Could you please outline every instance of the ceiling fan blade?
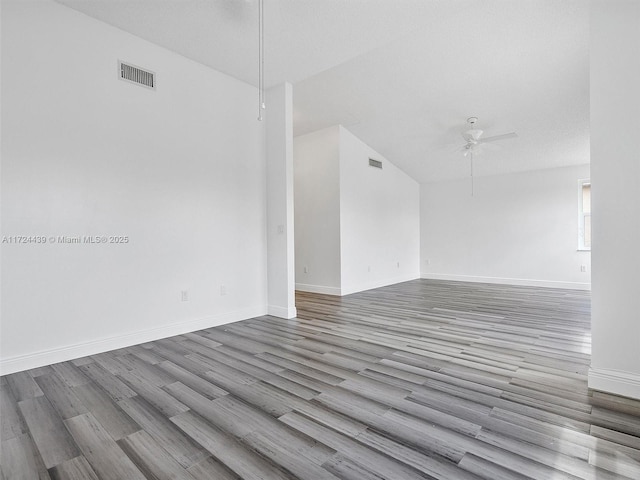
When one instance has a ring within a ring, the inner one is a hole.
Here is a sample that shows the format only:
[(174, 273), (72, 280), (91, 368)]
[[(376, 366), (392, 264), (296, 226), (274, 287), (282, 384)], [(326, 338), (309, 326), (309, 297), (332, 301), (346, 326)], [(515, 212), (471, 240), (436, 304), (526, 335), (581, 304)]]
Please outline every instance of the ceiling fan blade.
[(477, 143), (484, 143), (496, 141), (513, 138), (517, 138), (519, 136), (514, 132), (510, 132), (512, 133), (508, 133), (489, 137), (479, 139)]
[(466, 148), (466, 144), (462, 145), (457, 145), (454, 147), (447, 149), (447, 153), (456, 153), (463, 152)]

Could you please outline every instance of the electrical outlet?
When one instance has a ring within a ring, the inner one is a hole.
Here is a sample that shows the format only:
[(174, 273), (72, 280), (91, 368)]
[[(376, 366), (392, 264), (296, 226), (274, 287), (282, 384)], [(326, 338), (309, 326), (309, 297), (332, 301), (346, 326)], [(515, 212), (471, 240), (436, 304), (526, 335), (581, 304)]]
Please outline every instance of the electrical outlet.
[(426, 265), (430, 265), (430, 259), (426, 259), (425, 262)]
[(369, 266), (367, 266), (367, 271), (370, 272), (371, 272), (371, 267)]
[(187, 302), (189, 299), (188, 291), (186, 290), (182, 290), (181, 293), (181, 302)]
[(226, 286), (220, 286), (220, 295), (222, 296), (226, 296), (227, 292)]
[(586, 272), (587, 270), (587, 266), (585, 265), (581, 265), (580, 270), (582, 272)]
[(284, 225), (278, 225), (277, 228), (277, 233), (280, 234), (284, 234)]
[(308, 267), (306, 266), (303, 267), (303, 272), (306, 273), (308, 273)]
[(397, 262), (397, 268), (400, 268), (400, 262)]

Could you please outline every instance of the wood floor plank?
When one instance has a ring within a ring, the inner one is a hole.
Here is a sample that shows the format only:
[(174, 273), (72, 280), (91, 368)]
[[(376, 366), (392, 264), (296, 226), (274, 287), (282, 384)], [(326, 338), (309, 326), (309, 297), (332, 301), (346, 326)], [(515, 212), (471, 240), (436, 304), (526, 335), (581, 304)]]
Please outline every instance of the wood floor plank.
[(268, 432), (258, 432), (251, 433), (244, 438), (243, 442), (254, 450), (290, 472), (298, 479), (303, 480), (338, 480), (338, 478), (314, 462), (305, 455), (305, 450), (297, 448), (297, 444), (287, 444), (282, 441), (282, 438)]
[(142, 428), (128, 415), (107, 395), (98, 387), (94, 384), (83, 384), (72, 388), (75, 394), (81, 400), (87, 411), (91, 413), (111, 436), (114, 440), (118, 440), (124, 437), (140, 430)]
[(290, 412), (279, 419), (284, 423), (316, 439), (322, 443), (340, 452), (356, 463), (369, 466), (383, 478), (391, 478), (414, 479), (425, 478), (425, 475), (406, 465), (394, 462), (384, 455), (364, 446), (355, 440), (319, 424), (308, 418), (294, 412)]
[(31, 377), (35, 378), (42, 375), (49, 375), (55, 373), (50, 365), (46, 365), (48, 366), (45, 366), (33, 369), (28, 372)]
[(18, 402), (40, 396), (44, 395), (32, 376), (27, 372), (16, 372), (18, 373), (11, 374), (4, 377), (8, 385), (12, 392), (13, 396)]
[(1, 431), (0, 440), (5, 441), (15, 437), (20, 436), (27, 432), (28, 428), (18, 410), (17, 403), (9, 389), (0, 387), (0, 433)]
[(226, 345), (223, 345), (215, 349), (230, 358), (234, 358), (253, 365), (273, 373), (278, 373), (285, 369), (281, 366), (262, 359), (257, 355), (251, 355)]
[(58, 375), (54, 373), (55, 374), (36, 377), (36, 382), (49, 400), (54, 408), (63, 420), (69, 418), (86, 413), (87, 410), (82, 402), (77, 397), (73, 391)]
[(70, 387), (75, 387), (81, 385), (87, 384), (90, 380), (72, 362), (63, 362), (50, 365), (59, 378), (63, 381)]
[(260, 433), (262, 437), (277, 437), (277, 441), (291, 449), (301, 456), (318, 465), (323, 463), (334, 454), (334, 450), (299, 432), (290, 428), (275, 418), (252, 406), (230, 395), (215, 401), (217, 407), (227, 415), (234, 424), (239, 424), (244, 421), (253, 426), (251, 433)]
[(608, 453), (599, 451), (590, 451), (589, 464), (614, 474), (613, 478), (618, 475), (636, 479), (640, 477), (640, 462), (632, 458), (626, 457), (618, 452), (612, 452)]
[(636, 417), (640, 417), (640, 403), (636, 400), (609, 394), (603, 392), (593, 391), (591, 397), (591, 404), (606, 409), (635, 416)]
[(129, 480), (145, 480), (145, 476), (141, 472), (118, 446), (112, 438), (90, 413), (81, 415), (65, 420), (66, 425), (80, 447), (85, 458), (102, 480), (119, 480), (125, 478)]
[(84, 456), (80, 456), (62, 463), (50, 469), (49, 472), (52, 480), (100, 480), (97, 475)]
[(332, 385), (336, 385), (344, 380), (344, 378), (313, 368), (296, 361), (286, 358), (268, 353), (263, 353), (256, 356), (295, 372), (308, 376), (312, 378)]
[(139, 345), (135, 345), (128, 348), (127, 352), (152, 365), (156, 365), (161, 362), (166, 359), (162, 357), (153, 352), (150, 348), (145, 348)]
[(94, 363), (94, 360), (89, 356), (85, 357), (83, 357), (71, 360), (71, 362), (73, 365), (78, 367), (89, 364)]
[(531, 477), (526, 476), (526, 472), (518, 472), (499, 466), (472, 454), (465, 454), (465, 455), (458, 464), (461, 468), (474, 474), (481, 478), (493, 480), (529, 480)]
[(72, 458), (82, 455), (74, 440), (65, 427), (62, 420), (47, 398), (43, 395), (19, 402), (18, 405), (40, 454), (46, 467), (50, 468)]
[(222, 343), (216, 342), (202, 335), (199, 335), (197, 331), (193, 333), (187, 333), (183, 336), (194, 342), (199, 343), (209, 348), (214, 349), (223, 345)]
[(593, 407), (591, 417), (591, 421), (598, 426), (628, 434), (633, 436), (640, 437), (640, 417), (626, 413), (616, 412), (599, 407)]
[(26, 433), (11, 438), (2, 442), (0, 450), (1, 470), (5, 480), (50, 480), (50, 477), (39, 452), (30, 435)]
[(612, 480), (617, 477), (604, 470), (596, 468), (586, 460), (581, 459), (562, 454), (556, 451), (551, 451), (528, 442), (520, 441), (505, 435), (484, 430), (475, 437), (484, 442), (520, 456), (524, 457), (577, 477), (579, 478), (595, 480), (598, 479), (608, 479)]
[(124, 365), (131, 373), (135, 373), (139, 377), (144, 378), (145, 382), (153, 385), (159, 387), (166, 385), (175, 381), (173, 377), (166, 372), (158, 368), (157, 366), (144, 361), (138, 357), (132, 354), (128, 354), (116, 357), (116, 360)]
[(90, 363), (79, 367), (83, 373), (90, 378), (108, 394), (113, 401), (118, 401), (124, 398), (130, 398), (136, 396), (136, 392), (126, 385), (121, 379), (110, 373), (100, 365), (96, 363)]
[(195, 480), (242, 480), (240, 476), (228, 468), (228, 467), (212, 457), (210, 456), (204, 460), (188, 468), (187, 471), (193, 476)]
[(331, 479), (524, 479), (640, 479), (640, 401), (590, 391), (586, 381), (590, 363), (590, 292), (548, 288), (427, 280), (417, 280), (341, 297), (301, 292), (296, 293), (297, 318), (287, 320), (264, 316), (0, 377), (3, 453), (0, 480), (27, 478), (130, 478), (129, 470), (149, 479), (172, 478), (233, 480), (274, 478)]
[(187, 469), (205, 459), (209, 455), (193, 439), (186, 435), (175, 426), (169, 419), (164, 416), (151, 405), (143, 399), (138, 397), (122, 399), (118, 404), (130, 417), (148, 433), (153, 437), (156, 442), (163, 448), (180, 464)]
[(597, 425), (592, 425), (589, 433), (595, 437), (609, 440), (616, 443), (640, 450), (640, 437), (628, 434), (623, 432), (601, 427)]
[(180, 383), (175, 383), (164, 388), (168, 393), (181, 402), (189, 407), (189, 409), (220, 429), (240, 438), (255, 430), (256, 426), (250, 423), (240, 422), (236, 422), (234, 418), (228, 415), (224, 410), (219, 407), (219, 402), (210, 400), (184, 385)]
[(193, 480), (193, 476), (176, 461), (145, 431), (138, 431), (118, 441), (118, 445), (144, 475), (147, 478), (151, 478), (159, 480)]
[(166, 360), (157, 364), (159, 368), (163, 370), (173, 377), (174, 381), (178, 381), (186, 385), (210, 399), (214, 399), (228, 394), (228, 392), (212, 383), (208, 381), (204, 378), (191, 372), (186, 369), (179, 366), (170, 361)]
[(477, 476), (471, 473), (466, 472), (457, 468), (457, 463), (434, 454), (426, 455), (416, 449), (406, 445), (396, 440), (389, 437), (373, 431), (368, 430), (357, 436), (357, 440), (365, 445), (400, 461), (434, 478), (445, 480), (452, 478), (459, 480), (478, 480)]
[(152, 380), (147, 380), (144, 376), (132, 371), (131, 373), (122, 373), (118, 375), (121, 380), (141, 397), (145, 399), (166, 416), (170, 417), (188, 410), (186, 406), (177, 401), (160, 388), (153, 384)]
[(379, 474), (375, 472), (375, 466), (371, 465), (363, 465), (343, 455), (338, 454), (326, 461), (323, 466), (327, 471), (344, 480), (380, 480), (383, 478)]
[(179, 415), (172, 417), (171, 421), (226, 465), (243, 479), (252, 480), (294, 480), (294, 476), (285, 472), (255, 453), (245, 447), (228, 434), (206, 422), (203, 418), (198, 416), (191, 412), (186, 412)]
[(192, 360), (188, 359), (185, 355), (193, 353), (181, 346), (180, 347), (178, 342), (168, 343), (159, 341), (154, 343), (151, 351), (158, 356), (173, 363), (195, 375), (201, 376), (211, 368), (208, 366), (197, 363)]

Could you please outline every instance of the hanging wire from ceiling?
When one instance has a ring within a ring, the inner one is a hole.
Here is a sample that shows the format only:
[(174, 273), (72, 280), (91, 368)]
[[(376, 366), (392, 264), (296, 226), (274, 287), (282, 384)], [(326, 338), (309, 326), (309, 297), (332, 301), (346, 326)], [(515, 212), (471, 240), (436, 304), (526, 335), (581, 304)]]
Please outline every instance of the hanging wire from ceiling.
[(263, 0), (258, 0), (258, 20), (259, 26), (258, 30), (259, 36), (258, 69), (258, 121), (263, 121), (263, 111), (266, 107), (265, 102), (264, 77), (264, 9)]
[(474, 179), (473, 160), (473, 153), (472, 149), (469, 149), (470, 162), (470, 166), (471, 186), (471, 195), (473, 198), (474, 194)]

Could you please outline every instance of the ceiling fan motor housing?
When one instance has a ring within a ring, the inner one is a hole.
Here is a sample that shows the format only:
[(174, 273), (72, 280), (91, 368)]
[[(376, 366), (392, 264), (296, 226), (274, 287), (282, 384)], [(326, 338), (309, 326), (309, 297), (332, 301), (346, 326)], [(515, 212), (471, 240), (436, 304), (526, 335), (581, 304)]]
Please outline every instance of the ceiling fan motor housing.
[(466, 120), (471, 126), (472, 128), (466, 131), (465, 135), (468, 141), (472, 143), (476, 143), (479, 139), (483, 133), (483, 130), (475, 128), (474, 127), (479, 118), (475, 117), (470, 117)]

